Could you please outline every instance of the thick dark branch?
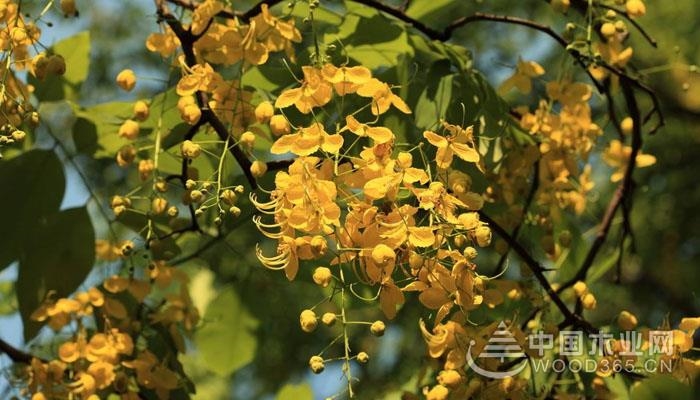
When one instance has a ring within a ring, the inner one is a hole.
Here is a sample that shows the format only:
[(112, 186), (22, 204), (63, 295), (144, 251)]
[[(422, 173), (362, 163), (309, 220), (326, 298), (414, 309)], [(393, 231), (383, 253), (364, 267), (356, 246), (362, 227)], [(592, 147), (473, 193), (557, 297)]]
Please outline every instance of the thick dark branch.
[[(164, 0), (155, 0), (157, 12), (160, 21), (165, 21), (178, 38), (181, 44), (186, 63), (188, 67), (193, 67), (198, 63), (194, 52), (194, 44), (198, 37), (188, 30), (184, 29), (181, 23), (169, 10)], [(230, 135), (224, 124), (209, 107), (207, 94), (201, 91), (197, 91), (195, 95), (197, 103), (202, 112), (200, 123), (207, 123), (213, 128), (220, 140), (226, 141)], [(250, 160), (236, 143), (228, 148), (242, 169), (252, 189), (257, 189), (257, 184), (255, 178), (250, 170), (252, 164)]]
[(30, 364), (32, 359), (36, 357), (30, 354), (16, 348), (0, 338), (0, 352), (4, 353), (14, 362), (28, 364)]
[[(631, 151), (623, 179), (619, 185), (608, 205), (608, 207), (602, 220), (595, 238), (581, 266), (574, 277), (562, 284), (557, 291), (560, 292), (581, 280), (585, 280), (588, 272), (592, 266), (597, 255), (602, 248), (612, 225), (613, 220), (618, 208), (622, 207), (624, 202), (629, 201), (632, 195), (634, 184), (632, 176), (636, 163), (636, 159), (642, 147), (642, 120), (636, 97), (633, 90), (634, 83), (622, 75), (621, 80), (621, 88), (628, 108), (629, 114), (633, 121), (633, 127), (631, 145)], [(625, 218), (629, 218), (627, 209)], [(623, 221), (623, 223), (629, 223), (629, 221)]]
[(514, 240), (506, 230), (482, 211), (479, 214), (481, 219), (488, 224), (491, 229), (508, 243), (508, 244), (518, 255), (523, 261), (538, 281), (553, 302), (565, 318), (562, 324), (578, 327), (588, 332), (594, 332), (597, 330), (581, 317), (570, 310), (552, 287), (548, 280), (544, 274), (545, 268), (516, 240)]

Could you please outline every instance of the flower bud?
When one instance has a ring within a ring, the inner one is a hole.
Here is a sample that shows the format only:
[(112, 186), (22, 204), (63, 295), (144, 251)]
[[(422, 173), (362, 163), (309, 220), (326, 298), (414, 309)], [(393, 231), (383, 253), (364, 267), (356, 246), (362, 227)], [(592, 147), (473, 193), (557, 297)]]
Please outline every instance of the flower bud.
[(403, 169), (411, 167), (412, 163), (412, 155), (408, 152), (400, 152), (397, 157), (397, 165), (401, 168)]
[(329, 285), (332, 280), (332, 274), (330, 269), (326, 267), (317, 267), (313, 274), (313, 281), (318, 285), (325, 288)]
[(577, 297), (581, 297), (588, 291), (586, 283), (582, 281), (578, 281), (573, 285), (573, 289)]
[(254, 144), (256, 139), (256, 135), (254, 133), (250, 131), (246, 131), (241, 135), (240, 139), (240, 143), (241, 143), (251, 148)]
[(274, 108), (271, 102), (267, 101), (263, 101), (256, 107), (254, 112), (256, 119), (258, 123), (267, 123), (271, 119), (274, 114)]
[(181, 152), (183, 157), (191, 159), (197, 158), (201, 153), (201, 146), (189, 140), (185, 140), (181, 146)]
[(384, 321), (378, 320), (372, 323), (370, 327), (370, 331), (373, 335), (378, 337), (383, 336), (386, 328)]
[(462, 380), (462, 377), (457, 370), (444, 370), (439, 373), (437, 380), (439, 384), (449, 387), (455, 387), (460, 384)]
[(477, 244), (481, 247), (485, 247), (489, 245), (491, 241), (492, 236), (491, 229), (486, 226), (479, 226), (475, 231), (475, 235), (477, 240)]
[(225, 190), (221, 192), (220, 196), (219, 196), (222, 201), (223, 202), (230, 206), (234, 204), (237, 198), (237, 196), (233, 190), (229, 189), (225, 189)]
[(140, 100), (134, 103), (133, 111), (134, 115), (134, 119), (138, 121), (144, 121), (148, 118), (150, 113), (148, 104), (144, 101)]
[(357, 354), (357, 361), (360, 363), (364, 364), (368, 362), (369, 360), (369, 355), (365, 352), (361, 352)]
[(269, 124), (271, 131), (274, 136), (280, 136), (291, 133), (291, 127), (289, 123), (283, 115), (273, 115), (270, 119)]
[(309, 365), (314, 374), (319, 374), (323, 371), (325, 367), (323, 358), (318, 356), (312, 356), (309, 361)]
[(585, 309), (593, 309), (597, 306), (597, 302), (593, 294), (589, 292), (589, 293), (584, 294), (581, 298), (581, 300), (582, 304)]
[(631, 331), (635, 329), (638, 323), (638, 321), (635, 315), (623, 309), (618, 316), (617, 322), (620, 328), (625, 331)]
[(323, 323), (327, 326), (331, 326), (335, 324), (337, 318), (336, 314), (328, 312), (323, 314), (321, 319)]
[(255, 160), (251, 165), (250, 170), (253, 176), (257, 178), (258, 178), (264, 175), (267, 171), (267, 164), (264, 162), (257, 160)]
[(136, 77), (132, 69), (124, 69), (117, 75), (116, 80), (117, 85), (122, 89), (126, 91), (131, 91), (135, 87), (136, 83)]
[(476, 258), (478, 254), (478, 251), (473, 247), (469, 246), (464, 249), (463, 254), (467, 259), (472, 260)]
[(118, 133), (119, 137), (125, 138), (129, 140), (133, 140), (137, 138), (139, 134), (140, 127), (138, 123), (133, 120), (129, 119), (124, 121), (120, 127)]
[(158, 215), (163, 213), (166, 211), (168, 204), (167, 200), (163, 198), (157, 197), (152, 200), (151, 209), (152, 213)]
[(303, 331), (308, 333), (312, 332), (316, 329), (317, 325), (317, 316), (312, 310), (306, 309), (301, 312), (300, 317), (300, 325)]

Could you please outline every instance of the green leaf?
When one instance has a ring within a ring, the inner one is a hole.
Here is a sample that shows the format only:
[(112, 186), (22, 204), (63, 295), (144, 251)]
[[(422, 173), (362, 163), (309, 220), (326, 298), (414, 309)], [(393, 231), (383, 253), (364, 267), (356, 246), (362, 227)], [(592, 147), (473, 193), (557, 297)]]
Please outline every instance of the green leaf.
[(16, 298), (15, 285), (14, 281), (7, 280), (9, 281), (0, 281), (0, 316), (11, 314), (17, 311), (17, 302)]
[(436, 62), (429, 72), (427, 84), (420, 96), (417, 103), (415, 112), (416, 124), (420, 129), (427, 129), (434, 128), (441, 119), (445, 119), (447, 110), (450, 105), (452, 97), (455, 74), (445, 74), (449, 69), (449, 64), (444, 62)]
[(456, 17), (464, 14), (464, 2), (451, 0), (431, 0), (429, 1), (412, 1), (406, 11), (407, 15), (439, 30), (444, 26), (453, 21)]
[(0, 237), (2, 241), (0, 248), (0, 271), (19, 257), (18, 250), (22, 245), (27, 229), (36, 225), (48, 216), (58, 211), (64, 192), (65, 180), (62, 164), (54, 152), (46, 150), (32, 150), (5, 162), (0, 162), (0, 181), (5, 189), (0, 197), (0, 210), (4, 210), (2, 221), (0, 225)]
[(97, 127), (92, 121), (83, 117), (79, 117), (75, 122), (72, 129), (73, 136), (76, 152), (88, 155), (93, 155), (99, 148), (98, 142)]
[(258, 322), (243, 306), (236, 292), (230, 286), (222, 290), (219, 294), (208, 306), (204, 318), (205, 323), (195, 334), (195, 343), (209, 369), (222, 376), (231, 374), (253, 360), (257, 346), (257, 340), (252, 331), (257, 327)]
[(341, 23), (337, 25), (337, 31), (331, 31), (324, 34), (322, 42), (328, 44), (334, 43), (343, 49), (342, 55), (354, 59), (357, 63), (372, 69), (394, 66), (398, 57), (402, 55), (413, 55), (413, 49), (409, 44), (408, 34), (402, 25), (394, 23), (389, 19), (376, 11), (366, 7), (348, 3), (346, 13)]
[(29, 225), (26, 241), (20, 250), (20, 259), (17, 288), (19, 310), (24, 322), (24, 338), (29, 341), (37, 332), (41, 325), (30, 320), (30, 315), (35, 311), (50, 292), (54, 292), (56, 297), (64, 297), (69, 295), (81, 284), (92, 268), (95, 256), (94, 244), (95, 238), (93, 227), (86, 208), (82, 207), (61, 211)]
[(276, 397), (276, 400), (296, 400), (313, 399), (313, 392), (311, 386), (306, 383), (297, 385), (287, 384), (281, 388)]
[(40, 101), (73, 100), (77, 100), (78, 98), (81, 86), (88, 74), (90, 62), (90, 35), (88, 31), (84, 31), (63, 40), (55, 44), (49, 51), (50, 54), (58, 54), (64, 57), (66, 65), (66, 73), (62, 76), (51, 75), (46, 77), (44, 81), (40, 81), (29, 74), (29, 83), (33, 84), (36, 88), (34, 93)]
[(666, 399), (683, 400), (690, 400), (697, 397), (693, 397), (693, 388), (668, 376), (659, 375), (642, 381), (632, 387), (630, 391), (630, 398), (637, 400), (662, 400)]
[[(99, 158), (103, 157), (114, 158), (118, 150), (123, 146), (129, 143), (129, 141), (118, 136), (119, 127), (126, 119), (130, 118), (133, 111), (133, 103), (125, 102), (109, 102), (86, 108), (77, 109), (75, 110), (79, 122), (81, 118), (88, 121), (93, 125), (88, 128), (93, 129), (97, 137), (97, 147), (93, 157)], [(72, 133), (77, 134), (75, 126)], [(73, 137), (77, 144), (78, 138)]]

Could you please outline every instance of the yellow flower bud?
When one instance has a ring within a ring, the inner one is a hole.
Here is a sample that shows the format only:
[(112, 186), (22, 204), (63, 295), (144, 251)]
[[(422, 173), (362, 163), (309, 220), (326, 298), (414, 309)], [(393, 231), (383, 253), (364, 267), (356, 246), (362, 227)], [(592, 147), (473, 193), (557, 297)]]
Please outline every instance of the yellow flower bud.
[(442, 385), (435, 385), (426, 395), (426, 400), (447, 400), (449, 395), (449, 391), (448, 388)]
[(267, 164), (264, 162), (257, 160), (255, 160), (251, 165), (250, 170), (253, 176), (257, 178), (263, 176), (267, 171)]
[(133, 120), (129, 119), (124, 121), (120, 127), (118, 133), (119, 137), (125, 138), (129, 140), (133, 140), (137, 138), (139, 134), (140, 128), (139, 123)]
[(618, 316), (617, 322), (620, 328), (625, 331), (631, 331), (635, 329), (638, 323), (638, 321), (635, 315), (623, 309)]
[(396, 255), (393, 249), (388, 246), (384, 244), (379, 244), (374, 247), (371, 253), (372, 260), (379, 266), (383, 267), (391, 264), (395, 261)]
[(152, 212), (157, 215), (161, 214), (165, 212), (168, 206), (168, 204), (167, 200), (163, 198), (157, 197), (152, 200), (151, 209)]
[(263, 101), (256, 107), (254, 112), (256, 119), (258, 123), (267, 123), (271, 118), (274, 114), (274, 108), (271, 102), (267, 101)]
[(600, 29), (601, 34), (606, 37), (609, 37), (613, 36), (616, 32), (615, 26), (613, 23), (609, 22), (604, 22), (606, 23), (603, 23)]
[(317, 374), (322, 373), (325, 367), (323, 358), (318, 356), (312, 356), (309, 361), (309, 365), (313, 373)]
[(449, 387), (455, 387), (460, 384), (462, 380), (462, 376), (455, 370), (444, 370), (439, 373), (437, 380), (439, 384)]
[(628, 135), (632, 133), (634, 125), (634, 120), (630, 117), (626, 117), (621, 121), (620, 126), (621, 130), (623, 134)]
[(412, 155), (408, 152), (400, 152), (397, 157), (397, 165), (401, 168), (405, 169), (411, 167), (412, 163)]
[(226, 190), (222, 191), (219, 197), (225, 203), (230, 206), (234, 204), (237, 198), (237, 196), (233, 190), (229, 189), (224, 189)]
[(149, 116), (149, 107), (147, 103), (145, 101), (139, 100), (134, 103), (133, 111), (134, 115), (134, 119), (138, 121), (145, 121)]
[(336, 314), (328, 312), (323, 314), (321, 319), (323, 323), (327, 326), (331, 326), (335, 324), (337, 318)]
[(384, 335), (386, 327), (384, 322), (380, 320), (377, 320), (372, 323), (370, 327), (370, 332), (375, 336), (379, 337)]
[(423, 257), (419, 254), (414, 252), (413, 251), (409, 257), (409, 265), (412, 269), (416, 270), (420, 268), (423, 265), (424, 261)]
[(368, 362), (369, 360), (369, 355), (365, 352), (361, 352), (357, 354), (357, 361), (360, 363), (364, 364)]
[(155, 165), (153, 160), (147, 159), (148, 160), (143, 160), (139, 161), (138, 168), (139, 176), (142, 181), (146, 181), (150, 176), (152, 172), (155, 168)]
[(628, 0), (625, 5), (626, 10), (629, 16), (634, 17), (639, 17), (645, 15), (646, 11), (645, 4), (640, 0)]
[(573, 285), (573, 289), (577, 297), (581, 297), (582, 296), (588, 291), (586, 283), (582, 281), (578, 281)]
[(458, 223), (466, 229), (471, 230), (477, 228), (479, 225), (480, 220), (477, 212), (466, 212), (468, 213), (463, 213), (458, 216)]
[(584, 308), (589, 310), (595, 308), (597, 304), (597, 302), (593, 294), (589, 293), (585, 293), (581, 298), (581, 301)]
[(201, 146), (189, 140), (185, 140), (181, 146), (181, 152), (183, 157), (191, 159), (197, 158), (201, 153)]
[(116, 80), (117, 85), (122, 89), (126, 91), (131, 91), (135, 87), (136, 83), (136, 77), (132, 69), (124, 69), (117, 75)]
[(11, 135), (14, 140), (18, 142), (20, 142), (24, 140), (26, 136), (26, 134), (24, 131), (20, 130), (14, 130)]
[(192, 190), (189, 194), (189, 200), (195, 203), (198, 203), (204, 200), (204, 194), (202, 191), (198, 190)]
[(269, 124), (272, 134), (276, 136), (280, 136), (291, 133), (291, 128), (289, 123), (283, 115), (273, 115), (270, 119)]
[(464, 249), (463, 254), (466, 258), (472, 260), (476, 258), (478, 254), (478, 251), (473, 247), (469, 246)]
[(317, 316), (312, 310), (306, 309), (301, 312), (300, 317), (300, 325), (303, 331), (308, 333), (312, 332), (316, 329), (317, 325)]
[(326, 267), (317, 267), (313, 274), (313, 281), (318, 285), (325, 288), (329, 285), (332, 280), (332, 274), (330, 269)]
[(486, 226), (479, 226), (475, 231), (475, 235), (477, 240), (477, 244), (481, 247), (485, 247), (489, 245), (491, 241), (492, 236), (491, 229)]
[(131, 164), (134, 160), (136, 156), (136, 152), (137, 152), (135, 147), (131, 145), (124, 146), (118, 151), (116, 159), (119, 166), (121, 167), (125, 167)]
[(246, 131), (241, 135), (240, 139), (240, 143), (241, 143), (249, 147), (251, 147), (255, 144), (256, 137), (254, 133), (250, 131)]

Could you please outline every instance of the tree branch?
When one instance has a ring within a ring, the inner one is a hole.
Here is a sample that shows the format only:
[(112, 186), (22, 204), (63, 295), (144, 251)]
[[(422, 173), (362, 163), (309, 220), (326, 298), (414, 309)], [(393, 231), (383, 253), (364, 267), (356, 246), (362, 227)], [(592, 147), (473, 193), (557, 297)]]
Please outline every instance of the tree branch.
[[(170, 11), (165, 3), (165, 0), (154, 0), (155, 2), (159, 22), (166, 22), (179, 40), (184, 54), (187, 66), (192, 67), (198, 63), (194, 52), (194, 44), (198, 37), (190, 31), (185, 29), (181, 23)], [(226, 141), (230, 134), (223, 123), (209, 107), (207, 94), (201, 91), (197, 91), (195, 95), (198, 105), (202, 112), (200, 122), (209, 124), (213, 128), (220, 140)], [(229, 149), (232, 154), (243, 171), (252, 189), (257, 189), (257, 184), (255, 178), (250, 170), (252, 163), (238, 145), (234, 144)]]
[(30, 364), (32, 359), (36, 357), (30, 354), (18, 349), (11, 345), (7, 342), (0, 338), (0, 352), (4, 353), (14, 362), (28, 364)]
[(580, 316), (574, 313), (570, 310), (559, 296), (557, 291), (554, 290), (544, 274), (545, 268), (529, 254), (529, 252), (500, 225), (481, 210), (479, 213), (481, 219), (488, 223), (489, 227), (508, 243), (510, 247), (514, 250), (523, 261), (538, 281), (553, 302), (565, 318), (561, 324), (579, 327), (587, 332), (596, 332), (597, 330)]
[(577, 272), (572, 278), (565, 282), (558, 288), (557, 292), (560, 292), (576, 283), (577, 281), (584, 280), (596, 257), (604, 244), (611, 227), (614, 217), (617, 211), (632, 195), (634, 184), (632, 176), (636, 165), (636, 158), (639, 153), (642, 146), (642, 136), (641, 129), (642, 121), (640, 112), (636, 98), (634, 94), (633, 83), (623, 75), (621, 78), (621, 89), (625, 98), (630, 116), (633, 121), (633, 127), (631, 145), (631, 151), (623, 179), (619, 185), (608, 205), (607, 209), (602, 220), (595, 238), (581, 266)]

